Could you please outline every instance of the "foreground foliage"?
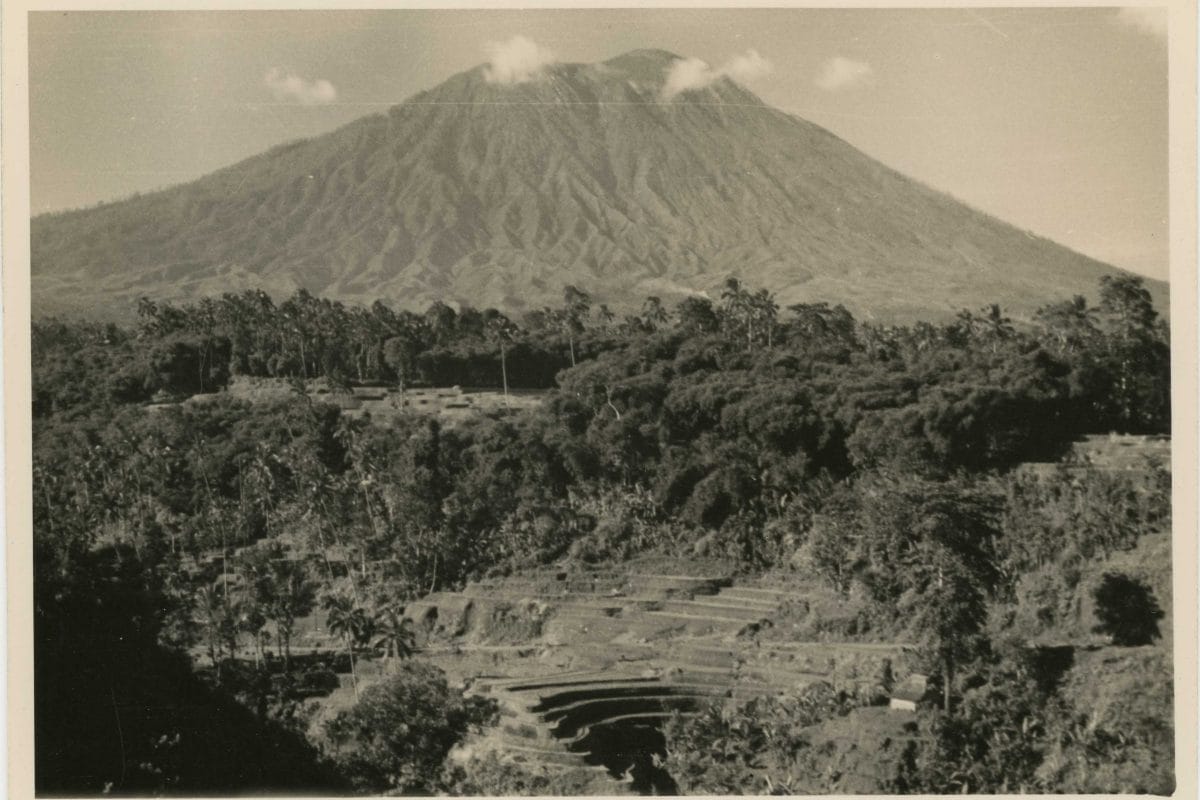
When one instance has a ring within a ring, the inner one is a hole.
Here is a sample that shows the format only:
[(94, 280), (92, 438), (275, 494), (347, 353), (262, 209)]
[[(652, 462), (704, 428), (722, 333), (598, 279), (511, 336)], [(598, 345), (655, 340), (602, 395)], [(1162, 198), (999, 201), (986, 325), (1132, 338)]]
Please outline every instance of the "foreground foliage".
[(448, 686), (444, 675), (436, 667), (418, 662), (406, 662), (379, 683), (367, 688), (354, 706), (325, 723), (325, 735), (332, 745), (334, 760), (357, 788), (370, 792), (430, 793), (436, 787), (443, 763), (450, 750), (471, 730), (495, 721), (495, 703), (478, 697), (466, 699)]

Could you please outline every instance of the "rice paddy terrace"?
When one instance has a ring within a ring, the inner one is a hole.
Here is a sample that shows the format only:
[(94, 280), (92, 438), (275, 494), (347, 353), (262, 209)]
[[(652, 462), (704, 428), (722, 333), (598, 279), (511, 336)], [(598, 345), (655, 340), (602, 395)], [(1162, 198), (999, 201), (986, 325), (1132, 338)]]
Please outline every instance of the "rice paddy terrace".
[[(510, 389), (507, 393), (497, 389), (472, 387), (410, 387), (403, 391), (395, 387), (368, 385), (334, 389), (322, 379), (308, 382), (307, 395), (317, 401), (337, 405), (346, 416), (359, 417), (368, 414), (376, 420), (384, 421), (403, 414), (416, 414), (438, 418), (443, 424), (452, 425), (475, 416), (500, 412), (517, 412), (538, 408), (548, 391), (532, 389)], [(293, 396), (295, 391), (287, 381), (281, 379), (234, 376), (226, 390), (227, 395), (252, 402), (279, 400)], [(219, 395), (195, 395), (186, 402), (205, 402)]]
[(1107, 435), (1087, 435), (1075, 442), (1061, 460), (1053, 462), (1028, 462), (1018, 468), (1030, 474), (1047, 475), (1061, 469), (1076, 471), (1090, 468), (1104, 472), (1146, 475), (1154, 468), (1171, 469), (1171, 438), (1165, 435), (1114, 434)]
[(904, 646), (838, 641), (767, 641), (755, 635), (806, 599), (804, 589), (753, 581), (735, 581), (727, 575), (678, 575), (638, 571), (546, 571), (477, 582), (456, 593), (437, 593), (410, 605), (405, 613), (421, 633), (424, 656), (475, 692), (495, 698), (501, 710), (501, 725), (467, 743), (461, 756), (491, 752), (538, 772), (589, 772), (613, 790), (672, 792), (671, 777), (654, 765), (653, 754), (662, 750), (661, 723), (672, 714), (692, 715), (716, 698), (748, 699), (756, 696), (788, 693), (820, 680), (849, 691), (868, 691), (887, 667), (903, 676)]

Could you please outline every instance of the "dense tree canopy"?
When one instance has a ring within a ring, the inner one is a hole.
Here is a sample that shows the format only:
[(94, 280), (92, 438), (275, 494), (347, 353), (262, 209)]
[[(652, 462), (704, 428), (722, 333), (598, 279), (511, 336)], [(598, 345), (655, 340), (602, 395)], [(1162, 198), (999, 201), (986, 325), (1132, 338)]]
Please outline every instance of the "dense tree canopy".
[[(998, 701), (978, 681), (1025, 692), (1021, 678), (995, 664), (992, 637), (1028, 611), (1050, 628), (1071, 608), (1088, 564), (1134, 548), (1143, 534), (1169, 526), (1169, 476), (1150, 470), (1148, 481), (1094, 471), (1030, 477), (1016, 466), (1059, 458), (1082, 433), (1169, 431), (1169, 346), (1166, 328), (1137, 279), (1106, 279), (1097, 308), (1079, 299), (1046, 307), (1031, 321), (1013, 321), (995, 305), (939, 324), (887, 327), (858, 322), (843, 308), (816, 302), (780, 309), (770, 295), (730, 280), (719, 299), (689, 298), (670, 310), (654, 297), (623, 322), (580, 290), (567, 289), (563, 304), (513, 320), (496, 311), (434, 305), (424, 314), (348, 307), (301, 292), (279, 304), (263, 293), (232, 295), (182, 306), (143, 301), (136, 329), (47, 320), (34, 324), (34, 533), (39, 677), (66, 686), (76, 653), (120, 639), (122, 648), (162, 655), (202, 646), (220, 684), (235, 687), (239, 671), (229, 664), (240, 632), (252, 637), (256, 664), (265, 664), (272, 645), (290, 676), (296, 622), (322, 606), (349, 659), (374, 646), (401, 660), (414, 645), (398, 614), (405, 602), (485, 575), (568, 559), (597, 564), (647, 552), (690, 553), (701, 545), (746, 572), (800, 564), (843, 596), (865, 598), (868, 608), (857, 632), (915, 641), (943, 687), (949, 719), (939, 731), (940, 754), (912, 767), (911, 786), (958, 788), (950, 773), (981, 744), (955, 741)], [(363, 694), (361, 705), (329, 729), (344, 750), (339, 767), (364, 789), (426, 790), (469, 714), (436, 675), (405, 663), (403, 677)], [(311, 393), (315, 378), (336, 390), (358, 383), (552, 388), (537, 411), (483, 413), (452, 426), (412, 411), (382, 420), (345, 415)], [(1113, 638), (1154, 617), (1150, 599), (1110, 580), (1096, 597)], [(235, 375), (289, 380), (296, 391), (284, 399), (245, 401), (221, 391)], [(375, 729), (417, 712), (429, 747), (410, 753)], [(734, 723), (714, 711), (706, 730), (678, 731), (698, 748)], [(98, 792), (112, 777), (102, 769), (55, 787)], [(40, 713), (39, 747), (71, 735)], [(730, 789), (717, 770), (693, 776), (696, 788)], [(73, 610), (91, 596), (111, 599), (69, 624)], [(293, 707), (267, 713), (297, 730)], [(980, 771), (964, 786), (999, 786)], [(121, 789), (149, 785), (128, 777)]]

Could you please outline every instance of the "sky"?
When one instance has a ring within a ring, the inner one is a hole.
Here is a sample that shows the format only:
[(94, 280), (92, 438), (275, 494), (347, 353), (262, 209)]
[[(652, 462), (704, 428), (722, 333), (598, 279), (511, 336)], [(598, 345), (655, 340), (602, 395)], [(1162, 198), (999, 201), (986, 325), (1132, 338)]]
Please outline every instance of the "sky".
[(999, 218), (1112, 264), (1165, 281), (1168, 270), (1168, 93), (1165, 13), (1155, 9), (1078, 8), (1001, 10), (668, 9), (480, 11), (35, 12), (30, 14), (30, 113), (32, 201), (34, 213), (87, 206), (184, 182), (287, 141), (320, 134), (389, 107), (483, 62), (494, 71), (533, 69), (545, 61), (594, 62), (637, 48), (663, 48), (691, 60), (677, 77), (684, 82), (719, 73), (733, 77), (775, 107), (817, 123), (885, 164)]

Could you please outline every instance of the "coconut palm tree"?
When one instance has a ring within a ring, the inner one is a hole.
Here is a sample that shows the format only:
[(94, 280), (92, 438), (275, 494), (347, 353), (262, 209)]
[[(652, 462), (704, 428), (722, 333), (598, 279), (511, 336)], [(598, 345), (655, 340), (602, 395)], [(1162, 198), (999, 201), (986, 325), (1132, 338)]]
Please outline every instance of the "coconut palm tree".
[(260, 666), (263, 658), (264, 644), (264, 638), (266, 634), (267, 617), (263, 609), (252, 591), (245, 591), (239, 598), (238, 606), (237, 625), (240, 630), (250, 635), (254, 643), (253, 651), (256, 669)]
[(315, 585), (309, 578), (303, 563), (281, 559), (270, 561), (270, 572), (261, 587), (267, 600), (268, 615), (275, 623), (279, 641), (283, 648), (285, 671), (290, 671), (290, 643), (296, 619), (311, 612), (315, 595)]
[(655, 331), (666, 324), (669, 320), (669, 315), (662, 303), (660, 298), (656, 296), (648, 296), (643, 303), (641, 314), (641, 320), (648, 330)]
[(324, 597), (322, 604), (327, 613), (327, 624), (330, 631), (341, 638), (349, 655), (353, 688), (356, 699), (358, 696), (357, 675), (354, 650), (355, 644), (369, 640), (374, 628), (373, 622), (362, 607), (355, 604), (351, 598), (340, 594), (329, 594)]
[(205, 630), (210, 658), (216, 673), (217, 682), (221, 679), (220, 666), (222, 646), (228, 644), (232, 658), (236, 633), (236, 623), (229, 604), (223, 592), (211, 585), (205, 585), (199, 589), (197, 600), (200, 621)]
[(197, 601), (197, 607), (201, 624), (205, 631), (210, 659), (219, 676), (219, 664), (220, 622), (223, 604), (219, 593), (213, 590), (212, 586), (203, 586), (198, 590)]
[(1036, 318), (1046, 335), (1060, 354), (1072, 354), (1086, 347), (1097, 338), (1099, 331), (1096, 322), (1096, 310), (1088, 307), (1086, 298), (1076, 295), (1073, 299), (1045, 306), (1036, 312)]
[(240, 624), (239, 623), (242, 611), (238, 596), (224, 598), (224, 607), (221, 629), (221, 634), (226, 645), (229, 657), (232, 659), (236, 657), (239, 643)]
[[(749, 306), (749, 314), (756, 326), (765, 335), (767, 348), (772, 347), (774, 330), (776, 326), (779, 308), (773, 297), (768, 290), (762, 289), (748, 297), (747, 302)], [(750, 331), (750, 344), (753, 345), (753, 331)]]
[(583, 333), (585, 329), (585, 320), (590, 312), (591, 304), (591, 296), (586, 292), (572, 285), (567, 285), (563, 291), (564, 307), (560, 319), (564, 332), (568, 338), (572, 368), (576, 365), (576, 352), (574, 344), (576, 336)]
[(415, 633), (412, 626), (412, 621), (393, 609), (389, 609), (382, 612), (377, 623), (377, 633), (376, 645), (384, 648), (387, 659), (397, 658), (402, 660), (410, 657), (416, 652), (415, 639)]
[(748, 341), (752, 341), (753, 335), (753, 328), (752, 319), (750, 314), (749, 293), (737, 278), (729, 277), (725, 282), (721, 296), (722, 300), (722, 327), (736, 336), (740, 336), (743, 332), (748, 336)]
[(508, 385), (506, 359), (507, 343), (511, 341), (518, 329), (505, 315), (490, 308), (485, 314), (485, 332), (488, 338), (498, 346), (501, 358), (502, 378), (503, 391), (506, 407), (508, 403)]

